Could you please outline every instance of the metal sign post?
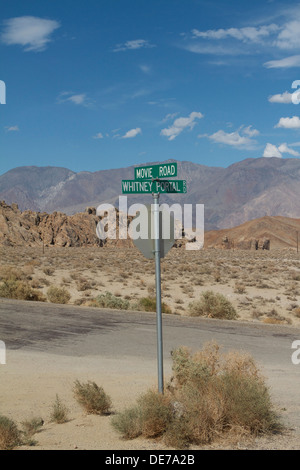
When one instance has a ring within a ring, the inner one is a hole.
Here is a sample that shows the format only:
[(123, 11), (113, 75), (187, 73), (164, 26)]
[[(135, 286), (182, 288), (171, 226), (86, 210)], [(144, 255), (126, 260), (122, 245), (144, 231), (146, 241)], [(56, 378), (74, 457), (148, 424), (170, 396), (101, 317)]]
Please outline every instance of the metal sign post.
[(159, 213), (159, 193), (153, 193), (153, 211), (154, 233), (155, 246), (154, 250), (155, 258), (155, 269), (156, 291), (156, 313), (157, 335), (157, 350), (158, 372), (158, 389), (159, 393), (164, 393), (163, 372), (163, 352), (162, 329), (162, 320), (161, 297), (161, 276), (160, 253), (160, 228), (159, 224), (160, 220)]
[[(138, 249), (143, 253), (146, 258), (155, 259), (156, 310), (157, 342), (158, 385), (158, 393), (164, 393), (163, 364), (162, 314), (161, 301), (161, 268), (160, 259), (170, 250), (174, 243), (174, 218), (164, 210), (160, 210), (159, 201), (159, 197), (160, 193), (187, 193), (187, 184), (186, 180), (165, 180), (160, 178), (177, 176), (177, 163), (164, 164), (140, 167), (135, 168), (135, 180), (122, 180), (122, 194), (153, 194), (153, 203), (150, 213), (149, 209), (139, 222), (147, 224), (149, 236), (149, 226), (152, 233), (152, 220), (153, 222), (153, 238), (151, 233), (148, 239), (138, 238), (132, 240)], [(167, 238), (163, 237), (161, 233), (164, 223), (169, 220), (170, 233)]]

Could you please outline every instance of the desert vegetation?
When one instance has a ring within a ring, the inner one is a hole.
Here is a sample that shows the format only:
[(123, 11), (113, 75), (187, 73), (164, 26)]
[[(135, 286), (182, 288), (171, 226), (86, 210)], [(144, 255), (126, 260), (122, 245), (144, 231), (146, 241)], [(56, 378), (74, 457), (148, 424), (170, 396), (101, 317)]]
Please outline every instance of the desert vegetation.
[(136, 405), (114, 416), (112, 423), (116, 430), (126, 439), (133, 439), (139, 436), (147, 438), (160, 438), (168, 445), (175, 448), (185, 448), (192, 444), (199, 445), (210, 443), (220, 437), (231, 440), (236, 436), (256, 436), (261, 434), (278, 432), (281, 428), (281, 424), (272, 404), (269, 392), (264, 380), (251, 356), (245, 355), (235, 351), (225, 354), (221, 354), (219, 346), (215, 343), (209, 343), (202, 350), (192, 354), (186, 347), (181, 347), (173, 351), (173, 375), (169, 383), (167, 392), (163, 395), (153, 390), (149, 390), (138, 398)]
[[(269, 323), (288, 324), (296, 326), (300, 324), (300, 255), (293, 250), (274, 250), (266, 251), (205, 249), (194, 252), (173, 248), (162, 261), (162, 299), (164, 312), (180, 315), (196, 315)], [(68, 248), (46, 247), (44, 253), (35, 248), (25, 247), (0, 247), (0, 297), (37, 301), (73, 304), (77, 305), (128, 310), (155, 311), (154, 261), (145, 259), (135, 248), (118, 248), (113, 246), (101, 248)], [(222, 304), (225, 315), (207, 308), (208, 303), (212, 305)], [(202, 311), (205, 301), (207, 311)]]

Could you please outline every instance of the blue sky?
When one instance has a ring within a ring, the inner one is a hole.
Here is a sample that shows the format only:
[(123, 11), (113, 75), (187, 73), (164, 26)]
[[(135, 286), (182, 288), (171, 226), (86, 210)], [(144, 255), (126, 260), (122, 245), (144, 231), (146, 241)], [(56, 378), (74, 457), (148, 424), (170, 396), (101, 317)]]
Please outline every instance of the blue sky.
[(30, 165), (67, 167), (75, 171), (95, 171), (169, 159), (186, 160), (210, 166), (227, 166), (242, 159), (263, 157), (300, 158), (300, 122), (297, 90), (300, 86), (300, 2), (220, 0), (100, 0), (1, 0), (0, 23), (0, 78), (6, 85), (6, 104), (0, 104), (0, 174), (18, 166)]

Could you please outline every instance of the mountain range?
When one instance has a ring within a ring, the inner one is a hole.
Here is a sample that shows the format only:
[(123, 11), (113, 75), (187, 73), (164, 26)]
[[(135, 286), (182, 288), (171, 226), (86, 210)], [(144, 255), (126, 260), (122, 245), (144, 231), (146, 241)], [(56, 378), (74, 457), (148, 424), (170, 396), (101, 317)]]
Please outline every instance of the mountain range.
[[(233, 164), (226, 168), (220, 167), (211, 167), (187, 161), (178, 161), (178, 179), (187, 180), (187, 194), (163, 194), (160, 201), (168, 204), (179, 203), (204, 204), (205, 212), (205, 230), (231, 228), (253, 219), (268, 216), (282, 216), (300, 219), (300, 159), (283, 159), (275, 158), (250, 158)], [(7, 204), (17, 203), (21, 211), (29, 209), (38, 212), (50, 212), (58, 211), (70, 215), (84, 211), (87, 206), (96, 207), (106, 201), (118, 207), (122, 179), (134, 179), (134, 166), (93, 172), (82, 171), (77, 173), (67, 168), (26, 166), (12, 169), (0, 176), (0, 200), (4, 200)], [(151, 203), (150, 195), (128, 195), (128, 205), (135, 203)], [(163, 162), (149, 162), (148, 165)], [(167, 160), (168, 163), (176, 160)]]

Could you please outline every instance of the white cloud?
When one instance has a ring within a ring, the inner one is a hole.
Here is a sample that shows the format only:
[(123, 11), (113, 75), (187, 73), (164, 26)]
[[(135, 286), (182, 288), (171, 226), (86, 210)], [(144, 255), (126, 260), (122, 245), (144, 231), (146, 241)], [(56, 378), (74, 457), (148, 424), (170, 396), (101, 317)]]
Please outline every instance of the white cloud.
[(241, 128), (243, 133), (249, 136), (249, 137), (253, 137), (259, 135), (259, 131), (256, 129), (252, 128), (252, 126), (250, 125), (245, 128)]
[(76, 105), (79, 105), (87, 107), (90, 106), (91, 102), (88, 98), (86, 94), (87, 93), (75, 94), (72, 92), (63, 92), (58, 96), (57, 100), (59, 104), (67, 102), (70, 102)]
[(209, 136), (206, 135), (209, 139), (216, 143), (228, 145), (239, 148), (249, 149), (249, 150), (253, 149), (256, 142), (252, 137), (259, 135), (259, 131), (256, 129), (254, 129), (251, 125), (246, 127), (242, 126), (238, 130), (228, 133), (222, 130), (220, 130)]
[(278, 147), (270, 143), (267, 143), (265, 148), (264, 150), (263, 157), (269, 158), (272, 157), (282, 158), (282, 154), (285, 153), (289, 154), (293, 156), (298, 157), (300, 156), (300, 153), (288, 147), (289, 146), (285, 143), (284, 143), (278, 146)]
[(285, 142), (278, 147), (278, 148), (281, 153), (287, 153), (293, 156), (295, 156), (299, 157), (300, 155), (300, 153), (288, 147), (288, 146)]
[(128, 41), (123, 44), (117, 44), (113, 50), (115, 52), (131, 50), (137, 50), (143, 48), (150, 48), (155, 47), (154, 45), (150, 44), (147, 40), (141, 39), (138, 39), (134, 40)]
[(235, 147), (253, 148), (254, 141), (249, 137), (240, 135), (239, 131), (235, 131), (231, 133), (227, 133), (222, 130), (220, 130), (215, 133), (209, 136), (209, 139), (216, 143), (219, 143), (229, 145)]
[(213, 30), (203, 31), (198, 31), (197, 29), (193, 29), (192, 32), (194, 38), (214, 39), (218, 40), (228, 38), (233, 38), (239, 40), (243, 42), (252, 42), (256, 43), (261, 41), (261, 39), (269, 36), (275, 32), (277, 32), (279, 28), (276, 24), (272, 24), (267, 26), (253, 27), (234, 28)]
[(297, 129), (300, 129), (300, 120), (298, 116), (293, 116), (292, 118), (286, 117), (288, 118), (280, 118), (279, 122), (275, 125), (275, 128)]
[(268, 98), (268, 101), (272, 103), (280, 103), (287, 104), (292, 103), (292, 94), (286, 91), (282, 94), (277, 94), (273, 95)]
[(19, 129), (18, 125), (14, 125), (16, 126), (6, 126), (5, 128), (6, 132), (18, 132), (19, 130)]
[(137, 136), (139, 134), (141, 134), (141, 129), (139, 128), (134, 128), (136, 129), (132, 129), (126, 132), (126, 133), (122, 138), (126, 139), (127, 138), (133, 138)]
[(290, 21), (284, 24), (283, 28), (278, 35), (277, 39), (275, 42), (276, 46), (281, 49), (299, 49), (300, 37), (300, 21), (296, 19), (297, 20)]
[(102, 133), (100, 132), (98, 133), (94, 136), (92, 137), (95, 139), (103, 139), (104, 137)]
[(160, 135), (167, 137), (170, 141), (174, 140), (184, 129), (188, 128), (191, 130), (193, 129), (196, 123), (195, 120), (203, 118), (203, 114), (199, 112), (191, 112), (189, 116), (187, 117), (180, 117), (174, 120), (173, 124), (167, 128), (162, 129)]
[(300, 55), (294, 55), (292, 56), (277, 60), (272, 60), (265, 63), (263, 65), (267, 68), (287, 68), (296, 67), (300, 66)]
[(30, 16), (23, 16), (9, 19), (4, 22), (4, 29), (1, 35), (1, 41), (8, 45), (20, 45), (24, 47), (25, 51), (43, 51), (51, 40), (50, 37), (53, 32), (61, 26), (57, 21)]
[[(276, 15), (278, 19), (277, 23), (256, 25), (252, 26), (213, 29), (202, 31), (197, 29), (193, 29), (190, 34), (184, 34), (185, 38), (184, 48), (192, 52), (204, 54), (224, 55), (258, 54), (264, 52), (281, 51), (294, 51), (295, 54), (299, 53), (300, 47), (300, 9), (298, 7), (294, 9), (287, 9)], [(289, 57), (269, 61), (264, 64), (266, 68), (282, 68), (300, 66), (300, 55), (294, 55)]]
[(265, 148), (264, 150), (263, 157), (269, 158), (273, 157), (282, 158), (282, 155), (278, 148), (274, 145), (270, 143), (267, 143)]
[(147, 65), (143, 64), (139, 66), (140, 70), (144, 73), (146, 74), (150, 74), (151, 72), (151, 67)]

